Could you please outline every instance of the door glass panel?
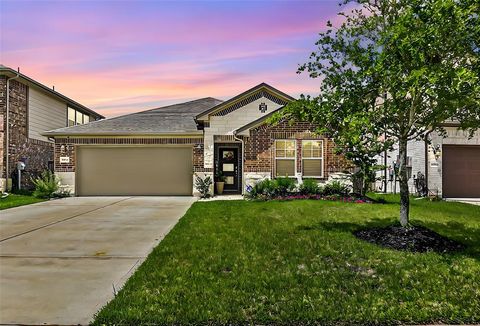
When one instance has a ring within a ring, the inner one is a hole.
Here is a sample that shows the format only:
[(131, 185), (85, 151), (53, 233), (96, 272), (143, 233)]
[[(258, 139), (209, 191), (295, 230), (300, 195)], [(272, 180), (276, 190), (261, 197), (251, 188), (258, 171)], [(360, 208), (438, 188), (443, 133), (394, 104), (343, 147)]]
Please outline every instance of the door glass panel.
[(233, 172), (234, 170), (234, 164), (232, 163), (224, 163), (222, 168), (223, 172)]
[(234, 184), (234, 177), (232, 176), (227, 176), (225, 179), (225, 184), (229, 184), (228, 185)]
[(235, 159), (234, 158), (234, 151), (223, 151), (223, 152), (222, 156), (223, 160), (227, 161)]

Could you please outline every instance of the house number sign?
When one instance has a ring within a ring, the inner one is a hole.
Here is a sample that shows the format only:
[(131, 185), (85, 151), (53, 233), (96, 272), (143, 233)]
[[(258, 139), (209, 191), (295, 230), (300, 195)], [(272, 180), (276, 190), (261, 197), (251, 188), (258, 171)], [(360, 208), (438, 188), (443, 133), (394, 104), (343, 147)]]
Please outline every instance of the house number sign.
[(62, 156), (61, 158), (60, 156), (60, 163), (70, 163), (70, 157), (66, 156)]

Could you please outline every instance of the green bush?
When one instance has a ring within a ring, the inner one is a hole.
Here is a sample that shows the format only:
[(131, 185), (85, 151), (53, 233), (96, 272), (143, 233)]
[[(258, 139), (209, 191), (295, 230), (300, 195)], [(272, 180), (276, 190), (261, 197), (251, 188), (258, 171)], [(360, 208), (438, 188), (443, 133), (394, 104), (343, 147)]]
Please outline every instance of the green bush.
[(333, 195), (347, 196), (350, 192), (350, 187), (345, 184), (338, 181), (331, 181), (333, 182), (327, 184), (323, 187), (322, 194), (326, 196)]
[(203, 198), (208, 198), (211, 196), (210, 191), (211, 186), (213, 182), (211, 177), (209, 176), (208, 176), (203, 179), (197, 175), (196, 174), (195, 182), (195, 186), (196, 190), (200, 193), (200, 197)]
[(321, 188), (315, 179), (304, 179), (302, 184), (299, 186), (299, 190), (300, 194), (305, 195), (315, 195), (320, 193)]
[(254, 199), (269, 199), (275, 196), (276, 192), (276, 186), (275, 182), (269, 179), (265, 179), (258, 182), (254, 185), (253, 186), (248, 188), (247, 197), (247, 198)]
[(47, 171), (42, 172), (41, 176), (33, 180), (32, 181), (35, 186), (35, 189), (32, 195), (38, 198), (51, 198), (55, 197), (55, 193), (59, 190), (59, 182), (56, 177), (53, 173), (47, 170)]
[(274, 180), (275, 186), (276, 184), (275, 195), (278, 196), (284, 196), (295, 191), (296, 185), (295, 179), (290, 178), (286, 177), (279, 177)]

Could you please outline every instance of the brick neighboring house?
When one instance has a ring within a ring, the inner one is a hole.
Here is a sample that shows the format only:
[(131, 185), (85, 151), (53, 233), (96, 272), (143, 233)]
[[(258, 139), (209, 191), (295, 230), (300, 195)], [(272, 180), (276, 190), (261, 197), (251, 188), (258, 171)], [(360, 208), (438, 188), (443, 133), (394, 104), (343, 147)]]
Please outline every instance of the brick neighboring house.
[(262, 83), (224, 102), (213, 98), (206, 98), (98, 121), (85, 125), (81, 125), (49, 131), (43, 134), (55, 138), (55, 171), (62, 181), (63, 186), (78, 195), (191, 195), (196, 193), (193, 185), (194, 175), (212, 177), (221, 171), (225, 177), (225, 193), (244, 193), (246, 186), (264, 178), (287, 176), (295, 178), (315, 178), (320, 182), (324, 182), (351, 167), (344, 158), (334, 154), (331, 140), (313, 133), (315, 127), (308, 123), (281, 123), (275, 126), (266, 124), (266, 119), (294, 98), (266, 84)]
[(31, 178), (37, 176), (44, 170), (48, 169), (53, 170), (54, 150), (54, 142), (41, 134), (49, 130), (99, 119), (104, 117), (71, 99), (10, 68), (0, 65), (0, 190), (4, 191), (18, 188), (17, 169), (17, 161), (25, 162), (25, 169), (22, 173), (22, 188), (32, 188)]

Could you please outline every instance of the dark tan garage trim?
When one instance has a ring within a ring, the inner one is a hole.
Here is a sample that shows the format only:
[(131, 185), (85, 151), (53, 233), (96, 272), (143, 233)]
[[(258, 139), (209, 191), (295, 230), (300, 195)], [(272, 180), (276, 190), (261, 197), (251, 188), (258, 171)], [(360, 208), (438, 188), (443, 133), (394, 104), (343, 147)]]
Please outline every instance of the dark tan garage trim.
[(468, 145), (463, 146), (457, 145), (444, 145), (443, 148), (442, 171), (442, 195), (446, 198), (480, 198), (480, 145)]
[(101, 145), (97, 146), (76, 146), (76, 194), (80, 196), (120, 196), (161, 195), (192, 195), (193, 171), (192, 146), (106, 146)]

